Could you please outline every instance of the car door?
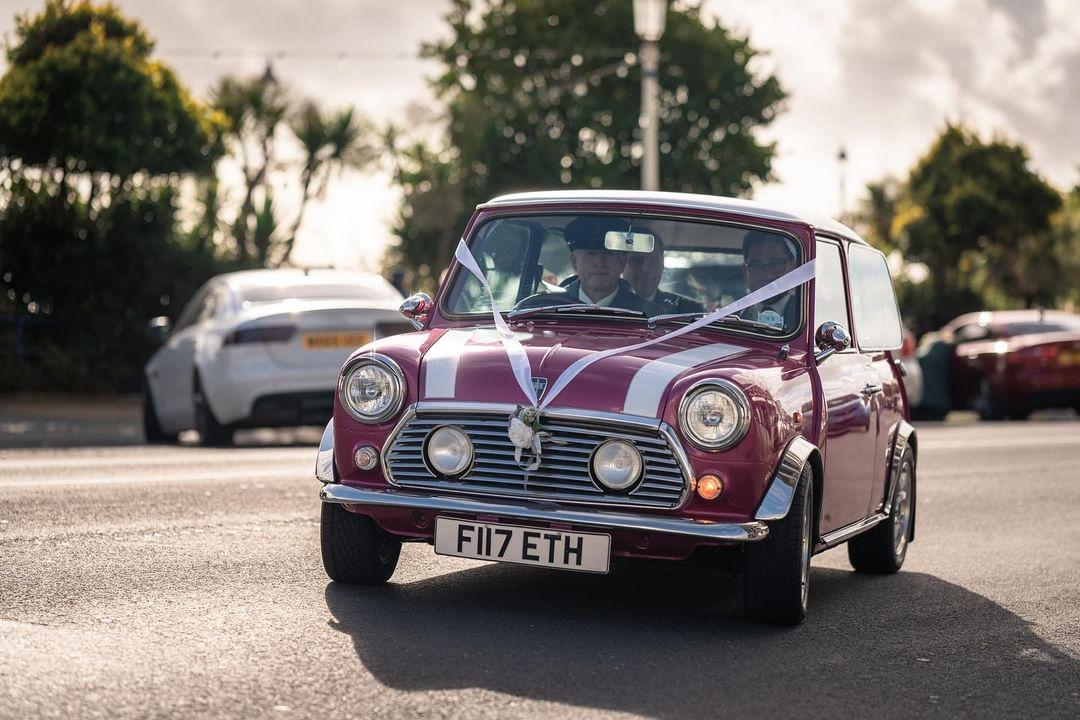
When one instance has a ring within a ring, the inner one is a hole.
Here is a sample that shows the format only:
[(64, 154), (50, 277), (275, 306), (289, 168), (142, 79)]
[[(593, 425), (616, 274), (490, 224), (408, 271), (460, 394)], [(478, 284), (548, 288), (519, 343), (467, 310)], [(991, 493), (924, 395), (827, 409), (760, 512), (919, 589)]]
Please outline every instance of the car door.
[(899, 349), (903, 341), (903, 330), (886, 260), (882, 253), (865, 245), (851, 243), (848, 247), (847, 261), (855, 341), (861, 354), (866, 358), (870, 369), (864, 394), (870, 402), (874, 428), (872, 475), (864, 515), (869, 515), (878, 509), (884, 497), (888, 469), (887, 464), (893, 431), (903, 417), (902, 394), (897, 372), (890, 353)]
[[(821, 446), (824, 462), (820, 531), (826, 533), (865, 518), (870, 495), (871, 471), (874, 461), (876, 429), (872, 398), (866, 392), (873, 373), (872, 360), (854, 346), (845, 351), (833, 354), (816, 367), (821, 383), (826, 415), (826, 436)], [(814, 322), (817, 327), (828, 321), (839, 323), (852, 334), (842, 249), (838, 242), (819, 238), (817, 245)]]
[(176, 432), (194, 426), (194, 410), (192, 400), (195, 344), (200, 327), (211, 310), (214, 286), (210, 282), (199, 289), (182, 312), (175, 327), (165, 343), (147, 365), (147, 377), (162, 428), (167, 432)]

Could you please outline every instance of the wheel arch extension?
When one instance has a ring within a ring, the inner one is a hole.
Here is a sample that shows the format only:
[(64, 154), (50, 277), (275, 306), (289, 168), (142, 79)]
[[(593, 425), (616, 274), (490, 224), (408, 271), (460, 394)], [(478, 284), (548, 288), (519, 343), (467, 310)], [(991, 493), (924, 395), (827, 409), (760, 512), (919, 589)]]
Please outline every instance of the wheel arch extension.
[(769, 521), (780, 520), (787, 516), (793, 501), (798, 482), (806, 468), (810, 466), (814, 493), (814, 511), (815, 533), (820, 506), (823, 472), (821, 456), (818, 448), (802, 436), (797, 436), (789, 442), (781, 456), (765, 494), (755, 512), (754, 520)]
[(912, 498), (911, 513), (908, 537), (909, 542), (914, 541), (915, 535), (917, 508), (918, 442), (916, 430), (907, 420), (902, 420), (898, 423), (894, 436), (891, 448), (889, 471), (889, 483), (882, 509), (887, 512), (892, 507), (892, 494), (895, 488), (894, 481), (903, 454), (907, 446), (911, 448), (913, 463), (911, 477), (911, 490)]

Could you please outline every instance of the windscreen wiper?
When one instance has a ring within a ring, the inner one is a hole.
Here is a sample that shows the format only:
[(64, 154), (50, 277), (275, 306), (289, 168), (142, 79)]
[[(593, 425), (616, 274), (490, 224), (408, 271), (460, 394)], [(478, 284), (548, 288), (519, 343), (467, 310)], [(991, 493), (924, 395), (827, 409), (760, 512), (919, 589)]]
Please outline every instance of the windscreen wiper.
[(507, 318), (514, 320), (541, 313), (567, 313), (584, 312), (637, 317), (645, 318), (645, 313), (641, 311), (622, 308), (583, 303), (576, 304), (551, 305), (508, 312)]
[[(737, 315), (728, 315), (714, 321), (709, 324), (725, 324), (743, 326), (753, 328), (766, 330), (774, 332), (782, 329), (768, 324), (742, 318)], [(677, 320), (686, 320), (691, 321), (698, 318), (704, 317), (708, 312), (697, 312), (661, 315), (648, 318), (649, 324), (655, 324), (668, 321)]]

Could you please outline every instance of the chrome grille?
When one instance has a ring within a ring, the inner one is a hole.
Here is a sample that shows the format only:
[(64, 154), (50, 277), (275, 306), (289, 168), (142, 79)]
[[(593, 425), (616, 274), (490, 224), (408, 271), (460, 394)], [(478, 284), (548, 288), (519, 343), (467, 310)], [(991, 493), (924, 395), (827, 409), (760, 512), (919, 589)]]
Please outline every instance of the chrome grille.
[[(646, 508), (671, 508), (680, 504), (686, 483), (682, 469), (665, 436), (657, 429), (583, 420), (543, 417), (540, 428), (566, 444), (544, 443), (540, 467), (526, 475), (514, 458), (514, 448), (507, 436), (508, 413), (487, 413), (431, 412), (408, 417), (392, 438), (383, 459), (391, 482), (397, 486), (503, 497), (540, 499)], [(600, 443), (613, 437), (632, 440), (643, 455), (645, 476), (629, 494), (607, 493), (592, 482), (589, 469), (590, 455)], [(470, 437), (475, 449), (475, 462), (462, 478), (447, 479), (432, 473), (424, 462), (423, 445), (428, 434), (442, 424), (461, 428)]]

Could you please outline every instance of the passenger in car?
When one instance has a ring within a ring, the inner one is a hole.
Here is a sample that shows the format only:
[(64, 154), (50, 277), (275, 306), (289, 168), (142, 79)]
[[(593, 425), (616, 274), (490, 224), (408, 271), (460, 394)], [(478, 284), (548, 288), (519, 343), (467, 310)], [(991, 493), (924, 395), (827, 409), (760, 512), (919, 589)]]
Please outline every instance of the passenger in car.
[[(749, 231), (743, 239), (744, 273), (748, 292), (753, 292), (794, 269), (797, 265), (794, 247), (780, 235), (772, 233)], [(768, 325), (785, 332), (793, 330), (799, 323), (799, 301), (796, 291), (792, 290), (770, 298), (743, 311), (741, 317)]]
[(655, 239), (654, 250), (650, 253), (634, 253), (628, 258), (623, 275), (640, 298), (655, 307), (655, 314), (675, 314), (703, 312), (705, 308), (702, 304), (682, 295), (659, 290), (659, 285), (664, 269), (664, 244), (662, 238), (650, 228), (640, 227), (636, 231), (653, 235)]

